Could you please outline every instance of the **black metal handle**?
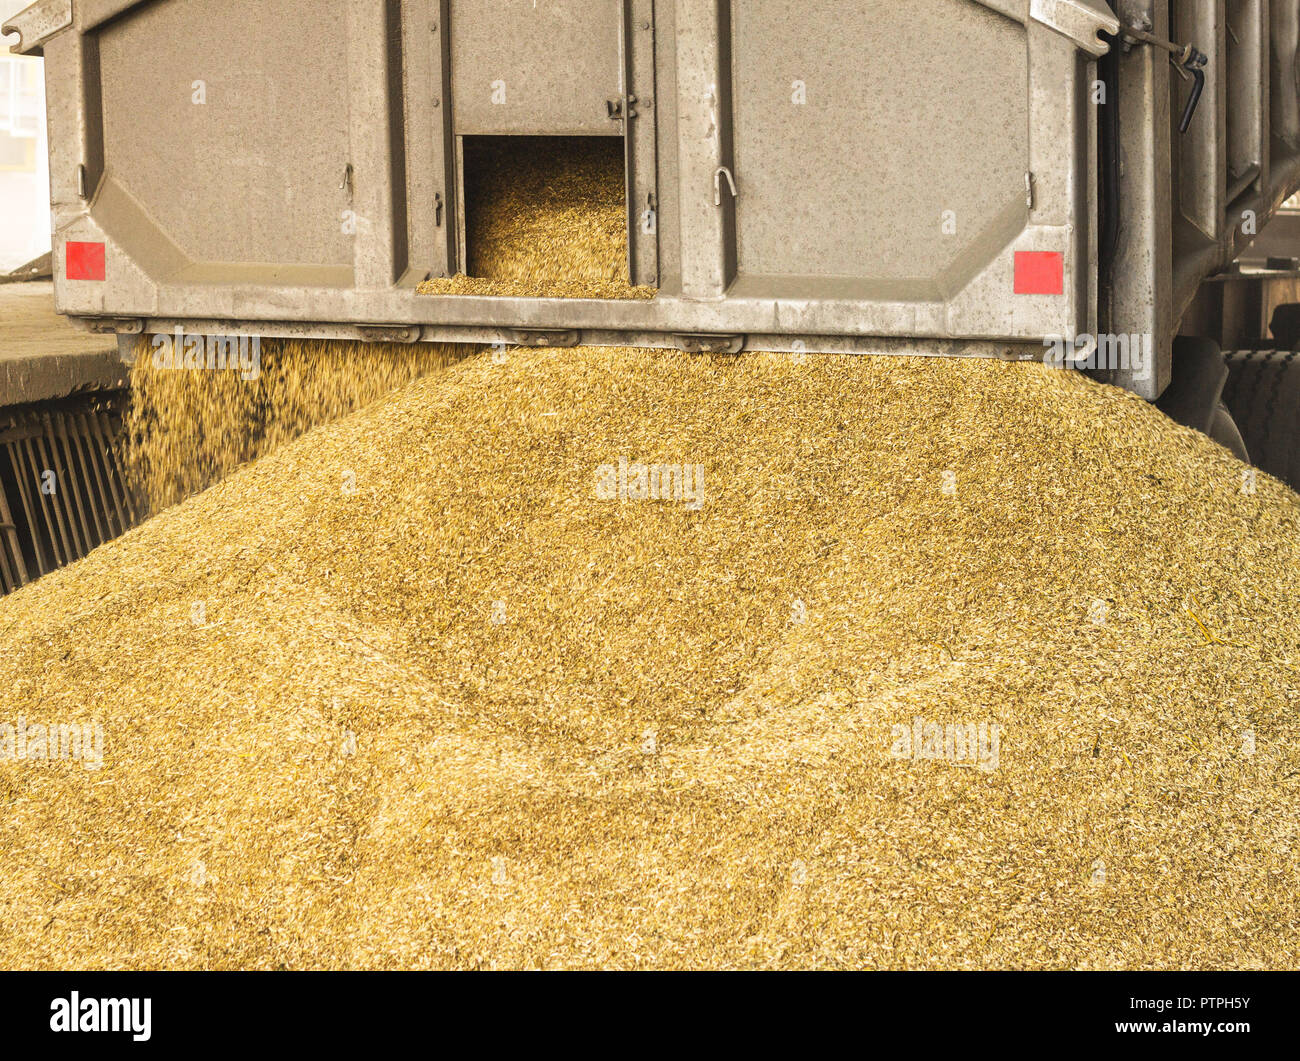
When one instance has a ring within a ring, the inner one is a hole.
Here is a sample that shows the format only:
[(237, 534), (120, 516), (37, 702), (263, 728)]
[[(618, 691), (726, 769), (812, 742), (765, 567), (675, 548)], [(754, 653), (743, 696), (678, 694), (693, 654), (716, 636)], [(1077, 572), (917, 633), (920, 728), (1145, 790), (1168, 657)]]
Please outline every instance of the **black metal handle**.
[(1209, 61), (1209, 57), (1190, 44), (1182, 45), (1162, 39), (1139, 27), (1127, 26), (1122, 28), (1122, 34), (1131, 40), (1145, 42), (1169, 53), (1171, 62), (1191, 75), (1193, 79), (1193, 87), (1180, 124), (1180, 133), (1185, 134), (1189, 128), (1199, 104), (1205, 88), (1205, 69)]
[(1193, 86), (1180, 125), (1180, 133), (1184, 134), (1188, 131), (1203, 94), (1206, 80), (1204, 69), (1208, 62), (1208, 57), (1195, 49), (1189, 47), (1189, 54), (1186, 60), (1180, 65), (1189, 72), (1193, 79)]

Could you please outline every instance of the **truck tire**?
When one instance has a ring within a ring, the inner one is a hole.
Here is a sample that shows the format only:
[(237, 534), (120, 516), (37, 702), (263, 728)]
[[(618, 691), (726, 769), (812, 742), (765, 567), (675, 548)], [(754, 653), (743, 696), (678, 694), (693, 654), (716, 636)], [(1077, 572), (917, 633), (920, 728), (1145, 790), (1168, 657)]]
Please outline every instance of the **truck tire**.
[(1173, 420), (1209, 436), (1244, 462), (1250, 462), (1249, 451), (1222, 397), (1230, 376), (1224, 354), (1212, 339), (1194, 336), (1177, 336), (1173, 344), (1172, 381), (1155, 405)]
[(1219, 401), (1208, 434), (1215, 441), (1229, 450), (1244, 463), (1251, 463), (1250, 452), (1241, 432), (1229, 409), (1223, 401)]
[(1224, 399), (1242, 435), (1256, 466), (1300, 490), (1300, 352), (1280, 350), (1235, 351), (1228, 354), (1229, 379), (1224, 390)]

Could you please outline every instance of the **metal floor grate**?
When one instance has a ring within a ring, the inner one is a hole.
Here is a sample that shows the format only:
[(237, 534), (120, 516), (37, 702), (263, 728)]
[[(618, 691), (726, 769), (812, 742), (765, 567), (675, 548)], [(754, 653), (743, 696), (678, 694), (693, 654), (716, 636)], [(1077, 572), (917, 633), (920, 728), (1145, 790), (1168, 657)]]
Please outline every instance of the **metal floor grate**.
[(125, 392), (0, 409), (0, 591), (7, 593), (28, 582), (87, 555), (92, 549), (124, 533), (141, 520), (142, 508), (127, 484), (120, 453)]

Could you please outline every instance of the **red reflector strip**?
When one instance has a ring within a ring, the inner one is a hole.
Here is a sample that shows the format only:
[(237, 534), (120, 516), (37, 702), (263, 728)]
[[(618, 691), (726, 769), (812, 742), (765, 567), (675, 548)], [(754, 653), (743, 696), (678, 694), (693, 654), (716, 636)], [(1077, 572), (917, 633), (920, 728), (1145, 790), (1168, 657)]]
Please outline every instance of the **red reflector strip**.
[(1064, 291), (1064, 255), (1056, 252), (1016, 252), (1014, 258), (1014, 290), (1016, 294), (1035, 295), (1062, 295)]
[(66, 254), (66, 277), (71, 280), (103, 281), (106, 279), (105, 244), (101, 242), (74, 242), (70, 241), (65, 244)]

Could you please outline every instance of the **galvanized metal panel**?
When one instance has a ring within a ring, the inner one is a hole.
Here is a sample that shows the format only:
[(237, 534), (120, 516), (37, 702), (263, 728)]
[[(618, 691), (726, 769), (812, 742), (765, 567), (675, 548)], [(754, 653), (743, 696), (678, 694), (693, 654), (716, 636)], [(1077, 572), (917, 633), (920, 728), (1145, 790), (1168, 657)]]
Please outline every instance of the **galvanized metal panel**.
[[(864, 288), (860, 277), (777, 277), (778, 283), (753, 286), (753, 275), (734, 280), (737, 246), (734, 228), (730, 3), (658, 3), (652, 18), (663, 16), (670, 32), (653, 34), (655, 99), (652, 121), (632, 120), (630, 211), (653, 186), (662, 202), (655, 248), (669, 266), (658, 301), (633, 306), (520, 299), (411, 298), (408, 285), (427, 261), (435, 272), (439, 257), (428, 201), (441, 176), (430, 141), (438, 136), (436, 109), (449, 110), (419, 36), (423, 0), (348, 0), (348, 158), (354, 169), (344, 202), (360, 204), (351, 262), (333, 265), (197, 262), (108, 175), (98, 180), (93, 125), (72, 97), (73, 118), (87, 124), (81, 145), (61, 137), (66, 159), (83, 159), (99, 192), (90, 207), (69, 196), (56, 210), (62, 240), (104, 240), (109, 277), (100, 284), (60, 283), (61, 306), (73, 315), (107, 319), (102, 326), (142, 328), (176, 314), (200, 320), (263, 321), (265, 334), (296, 321), (334, 322), (343, 336), (361, 324), (391, 324), (435, 338), (437, 328), (547, 326), (636, 331), (714, 330), (767, 335), (775, 325), (809, 337), (833, 334), (1022, 339), (1036, 335), (1069, 333), (1089, 321), (1086, 171), (1087, 151), (1059, 150), (1061, 142), (1083, 143), (1079, 52), (1067, 32), (1030, 17), (1027, 7), (1005, 24), (1027, 38), (1028, 156), (1040, 192), (1032, 209), (1016, 185), (996, 239), (973, 240), (955, 275), (970, 282), (923, 292), (907, 286)], [(1011, 296), (1014, 257), (1023, 251), (1059, 254), (1064, 261), (1065, 285), (1059, 294)], [(625, 95), (644, 95), (645, 51), (633, 32), (648, 0), (626, 0), (623, 51)], [(96, 33), (52, 63), (87, 87), (95, 84)], [(1001, 19), (984, 5), (947, 0), (986, 19)], [(448, 194), (444, 201), (448, 229), (464, 219)], [(639, 269), (645, 268), (646, 241), (634, 241), (631, 250)], [(700, 299), (716, 302), (716, 310), (698, 315), (687, 308)], [(826, 231), (841, 223), (831, 209), (815, 223)], [(448, 19), (429, 15), (446, 41)], [(133, 8), (117, 24), (137, 17)]]
[(681, 291), (680, 192), (678, 142), (678, 107), (676, 3), (668, 0), (658, 0), (654, 4), (655, 33), (654, 54), (657, 99), (654, 111), (653, 135), (655, 139), (657, 173), (663, 177), (657, 180), (658, 217), (657, 221), (658, 277), (656, 283), (664, 291)]
[[(1123, 50), (1119, 57), (1118, 104), (1121, 108), (1119, 160), (1125, 178), (1119, 204), (1119, 235), (1105, 326), (1112, 333), (1147, 335), (1166, 345), (1173, 335), (1171, 215), (1172, 211), (1170, 71), (1168, 56), (1147, 46)], [(1162, 0), (1128, 0), (1123, 15), (1128, 25), (1143, 24), (1155, 35), (1168, 36), (1168, 5)], [(1169, 357), (1162, 357), (1153, 378), (1139, 380), (1134, 372), (1112, 372), (1111, 381), (1153, 400), (1161, 394), (1171, 378)]]
[(966, 0), (912, 0), (906, 6), (884, 0), (861, 4), (851, 19), (837, 0), (742, 0), (733, 5), (738, 257), (741, 276), (845, 278), (855, 280), (860, 297), (932, 299), (955, 293), (1026, 225), (1028, 213), (1025, 185), (1029, 164), (1028, 46), (1024, 26)]
[[(190, 262), (277, 265), (352, 265), (354, 246), (339, 217), (348, 204), (343, 185), (349, 154), (349, 120), (354, 104), (349, 78), (349, 4), (344, 0), (225, 0), (211, 5), (170, 0), (135, 7), (94, 35), (101, 94), (105, 175), (137, 209), (126, 223), (140, 232), (150, 224)], [(371, 17), (381, 35), (383, 21)]]
[(1271, 135), (1289, 149), (1288, 154), (1300, 149), (1300, 96), (1296, 91), (1297, 48), (1300, 44), (1300, 6), (1293, 0), (1271, 0), (1270, 7), (1270, 129)]
[[(1227, 73), (1226, 22), (1224, 0), (1198, 0), (1193, 4), (1175, 8), (1170, 31), (1178, 41), (1194, 42), (1211, 60), (1205, 70), (1206, 86), (1194, 123), (1177, 140), (1179, 162), (1178, 189), (1182, 216), (1204, 237), (1217, 241), (1224, 219), (1228, 150), (1226, 137), (1228, 84)], [(1192, 84), (1174, 78), (1175, 114), (1181, 116)]]
[[(1096, 179), (1090, 94), (1098, 31), (1116, 24), (1103, 0), (924, 0), (846, 4), (767, 0), (287, 0), (270, 5), (247, 0), (70, 0), (44, 0), (22, 23), (47, 57), (58, 306), (99, 329), (136, 330), (189, 320), (199, 330), (358, 336), (385, 324), (424, 340), (513, 334), (515, 329), (576, 329), (586, 340), (673, 343), (678, 332), (721, 334), (741, 343), (855, 350), (1030, 351), (1045, 337), (1094, 328)], [(1300, 0), (1187, 0), (1178, 25), (1208, 26), (1218, 75), (1195, 138), (1172, 144), (1168, 58), (1139, 43), (1121, 61), (1121, 236), (1103, 328), (1167, 338), (1194, 289), (1243, 242), (1241, 213), (1253, 209), (1260, 225), (1300, 180), (1300, 111), (1296, 81)], [(630, 250), (638, 280), (658, 275), (660, 298), (639, 303), (415, 296), (413, 280), (456, 268), (456, 138), (512, 133), (616, 135), (628, 131)], [(1015, 294), (1016, 255), (1059, 254), (1063, 281), (1059, 293)], [(66, 277), (68, 241), (104, 244), (104, 280)], [(1164, 0), (1116, 0), (1124, 19), (1169, 36)], [(1238, 38), (1260, 21), (1269, 74), (1251, 72), (1249, 51), (1222, 44), (1225, 16)], [(610, 121), (605, 101), (634, 95), (645, 100), (631, 121)], [(653, 242), (636, 225), (647, 194), (660, 205)], [(1176, 250), (1169, 229), (1182, 204), (1197, 224), (1181, 223)], [(195, 79), (207, 81), (207, 110), (191, 103)], [(795, 79), (810, 89), (803, 111), (790, 102)], [(955, 211), (954, 238), (938, 229), (945, 208)], [(506, 103), (491, 103), (492, 81), (504, 81)], [(1237, 125), (1238, 99), (1260, 103)], [(348, 208), (357, 216), (352, 233), (339, 222)]]
[(450, 20), (455, 126), (458, 135), (620, 135), (620, 126), (607, 115), (606, 101), (625, 92), (620, 60), (623, 13), (622, 0), (451, 0)]

